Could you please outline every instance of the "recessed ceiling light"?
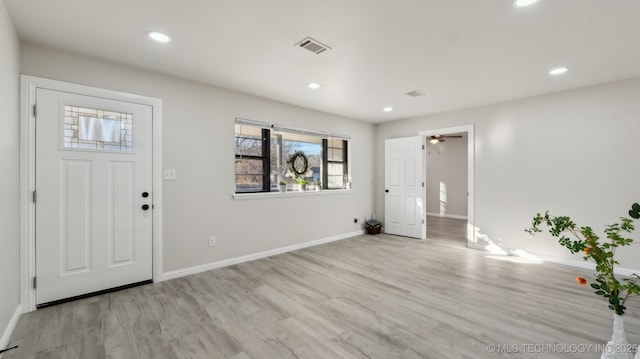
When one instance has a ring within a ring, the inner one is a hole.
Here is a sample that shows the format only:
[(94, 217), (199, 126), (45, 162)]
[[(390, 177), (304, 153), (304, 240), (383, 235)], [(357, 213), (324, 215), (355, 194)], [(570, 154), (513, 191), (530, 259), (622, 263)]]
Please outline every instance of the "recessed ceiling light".
[(516, 7), (520, 7), (518, 8), (526, 7), (530, 6), (539, 1), (537, 0), (515, 0), (513, 4), (515, 8)]
[(169, 36), (163, 33), (157, 32), (148, 32), (148, 36), (152, 39), (158, 42), (163, 43), (167, 43), (171, 40)]
[(319, 89), (321, 87), (320, 84), (316, 83), (309, 83), (307, 86), (308, 88), (313, 89)]
[(393, 108), (389, 106), (385, 107), (383, 109), (384, 112), (392, 112), (393, 110)]
[(568, 70), (568, 68), (564, 67), (559, 67), (551, 70), (549, 72), (550, 75), (555, 76), (563, 74), (567, 72)]

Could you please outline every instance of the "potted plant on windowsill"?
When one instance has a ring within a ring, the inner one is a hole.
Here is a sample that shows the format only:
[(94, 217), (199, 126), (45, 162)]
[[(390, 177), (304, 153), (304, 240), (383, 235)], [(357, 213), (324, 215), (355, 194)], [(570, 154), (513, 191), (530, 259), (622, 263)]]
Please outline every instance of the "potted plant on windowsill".
[[(532, 227), (524, 231), (533, 234), (543, 231), (539, 228), (545, 224), (551, 236), (558, 238), (558, 242), (572, 253), (584, 252), (583, 260), (595, 262), (596, 277), (590, 285), (594, 290), (596, 295), (600, 296), (607, 300), (609, 309), (613, 311), (614, 317), (613, 334), (600, 359), (631, 359), (633, 354), (629, 351), (625, 334), (623, 318), (626, 309), (625, 304), (629, 298), (635, 295), (640, 295), (640, 275), (634, 273), (630, 277), (622, 279), (615, 273), (614, 266), (619, 264), (615, 259), (615, 254), (618, 247), (628, 246), (634, 243), (633, 239), (624, 237), (634, 231), (633, 219), (640, 219), (640, 207), (639, 203), (634, 203), (628, 213), (631, 218), (620, 217), (620, 222), (605, 226), (604, 233), (609, 241), (601, 243), (599, 238), (589, 226), (580, 227), (568, 216), (551, 216), (548, 211), (543, 215), (539, 213), (533, 218)], [(577, 277), (578, 284), (587, 285), (589, 281), (582, 277)], [(640, 359), (640, 351), (634, 358)]]
[(279, 183), (278, 188), (279, 186), (279, 192), (286, 192), (287, 190), (287, 184), (284, 180), (280, 180)]
[(306, 191), (306, 188), (309, 183), (310, 182), (303, 178), (299, 178), (298, 180), (299, 188), (300, 191)]

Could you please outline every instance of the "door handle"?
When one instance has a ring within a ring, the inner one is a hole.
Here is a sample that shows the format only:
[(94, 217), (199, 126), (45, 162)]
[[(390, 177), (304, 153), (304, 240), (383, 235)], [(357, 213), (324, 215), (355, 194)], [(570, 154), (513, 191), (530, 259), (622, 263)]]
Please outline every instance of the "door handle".
[(386, 188), (385, 193), (389, 193), (389, 190), (387, 189)]
[(141, 208), (143, 208), (141, 209), (145, 211), (148, 210), (150, 208), (148, 204), (143, 204)]

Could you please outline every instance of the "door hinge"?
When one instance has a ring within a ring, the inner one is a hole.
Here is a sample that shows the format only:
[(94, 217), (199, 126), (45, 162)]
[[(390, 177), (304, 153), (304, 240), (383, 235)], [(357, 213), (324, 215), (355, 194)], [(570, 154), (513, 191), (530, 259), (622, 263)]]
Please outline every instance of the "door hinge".
[(37, 115), (37, 106), (35, 103), (33, 106), (33, 117), (35, 118)]
[(32, 281), (33, 283), (33, 289), (36, 289), (37, 287), (37, 277), (34, 276)]
[(423, 220), (422, 218), (422, 224), (426, 223), (425, 222), (424, 218)]
[(425, 146), (423, 143), (422, 148), (422, 150), (425, 150)]
[(32, 199), (33, 203), (36, 203), (37, 201), (37, 191), (34, 190), (32, 194)]
[(422, 187), (424, 188), (425, 187), (425, 183), (423, 181), (422, 183)]

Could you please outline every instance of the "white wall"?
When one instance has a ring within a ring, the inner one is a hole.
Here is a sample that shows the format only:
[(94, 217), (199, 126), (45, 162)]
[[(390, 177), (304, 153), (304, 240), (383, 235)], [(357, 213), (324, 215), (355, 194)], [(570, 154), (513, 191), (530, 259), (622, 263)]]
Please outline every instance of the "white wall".
[[(361, 229), (352, 219), (370, 214), (373, 203), (373, 144), (375, 127), (371, 124), (304, 109), (248, 95), (213, 87), (63, 51), (23, 44), (21, 55), (22, 72), (26, 74), (159, 98), (163, 100), (163, 154), (164, 168), (177, 169), (177, 181), (164, 181), (164, 272), (171, 271), (357, 231)], [(316, 196), (246, 200), (234, 200), (234, 121), (236, 117), (351, 135), (353, 191), (349, 193)], [(208, 247), (208, 235), (217, 235), (217, 247)]]
[(467, 217), (467, 161), (468, 154), (467, 147), (467, 137), (465, 132), (463, 138), (450, 138), (438, 143), (434, 144), (427, 141), (426, 172), (426, 206), (428, 214), (434, 214), (442, 216)]
[[(4, 3), (0, 2), (0, 128), (0, 168), (4, 169), (0, 180), (0, 225), (0, 338), (6, 340), (9, 338), (1, 338), (19, 304), (19, 157), (19, 44), (17, 35), (9, 18)], [(0, 339), (0, 348), (5, 344)]]
[[(607, 224), (625, 215), (633, 201), (640, 201), (640, 167), (638, 163), (640, 126), (640, 79), (631, 80), (467, 110), (382, 124), (377, 127), (376, 153), (379, 158), (383, 157), (384, 139), (415, 135), (422, 130), (430, 130), (468, 124), (475, 124), (475, 212), (477, 232), (485, 239), (508, 249), (523, 249), (529, 252), (566, 259), (581, 260), (579, 255), (572, 256), (553, 239), (542, 236), (531, 239), (523, 232), (536, 212), (548, 210), (556, 214), (571, 215), (580, 225), (589, 225), (599, 231)], [(639, 270), (640, 244), (617, 251), (622, 267)], [(376, 171), (376, 212), (382, 215), (384, 206), (383, 186), (384, 166), (377, 166)]]

